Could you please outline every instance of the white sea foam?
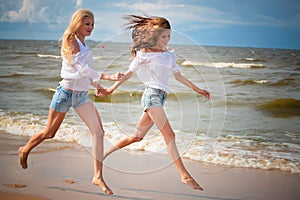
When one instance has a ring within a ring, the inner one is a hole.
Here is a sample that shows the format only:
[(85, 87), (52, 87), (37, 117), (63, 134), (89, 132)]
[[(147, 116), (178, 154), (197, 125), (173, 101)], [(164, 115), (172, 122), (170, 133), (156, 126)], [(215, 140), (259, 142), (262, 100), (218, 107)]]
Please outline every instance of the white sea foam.
[(39, 54), (37, 54), (38, 57), (43, 58), (48, 58), (61, 59), (61, 56), (55, 55)]
[(266, 80), (254, 80), (255, 83), (264, 84), (268, 83), (270, 81)]
[[(298, 157), (300, 150), (300, 146), (287, 143), (281, 143), (263, 142), (259, 140), (253, 140), (238, 136), (221, 136), (217, 138), (212, 138), (205, 135), (197, 135), (189, 133), (183, 133), (177, 130), (176, 137), (177, 144), (180, 154), (184, 157), (195, 160), (216, 164), (238, 167), (244, 167), (264, 169), (274, 169), (294, 173), (300, 173), (300, 161)], [(12, 134), (24, 136), (32, 136), (34, 133), (42, 131), (47, 121), (47, 117), (38, 115), (0, 111), (0, 129), (4, 130)], [(87, 128), (84, 124), (76, 115), (68, 114), (56, 135), (55, 139), (62, 141), (79, 143), (89, 149), (92, 147), (92, 137)], [(133, 144), (124, 148), (125, 150), (150, 152), (167, 154), (166, 145), (162, 136), (157, 129), (152, 128), (142, 141)], [(129, 134), (123, 126), (121, 130), (119, 125), (114, 122), (108, 122), (103, 124), (106, 132), (105, 136), (106, 148), (114, 144), (122, 137)]]
[[(37, 54), (38, 57), (43, 58), (49, 58), (60, 59), (63, 58), (59, 55), (56, 55), (44, 54)], [(93, 58), (94, 60), (98, 60), (105, 59), (105, 57), (103, 56), (94, 56)]]
[[(269, 170), (273, 169), (293, 173), (300, 173), (300, 161), (294, 152), (300, 152), (300, 147), (296, 145), (285, 143), (286, 144), (267, 142), (262, 142), (236, 136), (222, 136), (217, 138), (213, 138), (203, 135), (199, 135), (176, 132), (176, 139), (178, 148), (181, 155), (186, 158), (216, 164), (237, 167), (242, 167), (264, 169)], [(167, 154), (166, 145), (161, 134), (156, 129), (152, 129), (141, 142), (135, 143), (124, 148), (125, 150), (136, 151), (142, 151)], [(116, 124), (112, 123), (104, 125), (106, 127), (114, 127), (113, 130), (107, 131), (106, 137), (111, 145), (116, 143), (116, 141), (128, 134), (124, 133), (121, 133)]]
[(241, 68), (245, 69), (258, 68), (264, 68), (265, 66), (264, 64), (254, 63), (243, 63), (225, 62), (210, 62), (212, 63), (207, 62), (191, 61), (185, 60), (187, 61), (182, 62), (181, 65), (186, 66), (204, 66), (208, 67), (225, 68)]

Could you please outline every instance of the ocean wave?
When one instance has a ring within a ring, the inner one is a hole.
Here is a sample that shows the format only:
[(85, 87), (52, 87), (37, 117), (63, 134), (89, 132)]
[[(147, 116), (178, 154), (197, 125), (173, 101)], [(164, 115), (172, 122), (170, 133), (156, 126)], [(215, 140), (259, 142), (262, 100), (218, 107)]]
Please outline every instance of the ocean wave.
[(258, 106), (258, 109), (262, 111), (267, 115), (269, 115), (275, 117), (287, 117), (300, 116), (300, 100), (291, 98), (279, 98), (281, 99), (277, 99), (270, 101), (266, 102)]
[(37, 54), (38, 57), (43, 58), (48, 58), (61, 59), (61, 56), (56, 55), (42, 54)]
[(266, 60), (257, 58), (248, 57), (244, 59), (245, 61), (258, 62), (266, 62)]
[(55, 93), (56, 89), (57, 88), (52, 88), (50, 87), (45, 89), (42, 91), (46, 91), (48, 94), (48, 92)]
[[(8, 112), (0, 111), (0, 128), (5, 131), (15, 135), (24, 136), (31, 136), (36, 133), (43, 131), (46, 125), (47, 121), (47, 117), (43, 116), (25, 113), (19, 112)], [(70, 118), (66, 118), (63, 124), (62, 124), (55, 137), (55, 139), (62, 141), (69, 142), (79, 142), (78, 134), (77, 136), (76, 131), (77, 127), (76, 124), (77, 122)]]
[[(36, 54), (38, 57), (43, 58), (47, 58), (60, 59), (63, 57), (59, 55), (44, 54)], [(108, 59), (104, 56), (94, 56), (93, 59), (95, 60), (99, 60)]]
[(125, 103), (130, 101), (130, 99), (135, 98), (141, 98), (142, 94), (142, 92), (134, 91), (136, 92), (124, 91), (118, 90), (114, 91), (111, 95), (104, 97), (99, 97), (95, 96), (94, 91), (95, 90), (89, 90), (89, 95), (90, 99), (91, 99), (95, 102), (115, 103)]
[[(190, 150), (182, 156), (195, 160), (199, 160), (210, 163), (214, 164), (223, 165), (234, 167), (238, 167), (253, 168), (269, 170), (278, 170), (286, 172), (296, 173), (300, 173), (300, 162), (298, 155), (300, 151), (300, 146), (298, 145), (287, 143), (281, 143), (267, 142), (264, 140), (258, 140), (255, 138), (248, 138), (241, 136), (225, 135), (227, 136), (221, 136), (216, 140), (214, 144), (208, 152), (203, 152), (203, 146), (199, 145), (195, 145), (191, 146)], [(204, 140), (202, 143), (205, 144)]]
[(96, 60), (101, 60), (108, 59), (104, 56), (93, 56), (93, 59)]
[[(178, 130), (174, 130), (176, 134), (177, 145), (181, 155), (186, 158), (210, 163), (218, 165), (224, 165), (236, 167), (244, 167), (271, 170), (278, 170), (293, 173), (299, 173), (300, 169), (299, 158), (300, 146), (295, 144), (269, 142), (255, 138), (251, 138), (243, 136), (235, 136), (231, 135), (219, 136), (215, 138), (210, 138), (203, 134), (189, 133)], [(30, 137), (34, 134), (43, 130), (47, 121), (47, 117), (38, 115), (18, 112), (6, 112), (0, 110), (0, 129), (12, 134)], [(92, 137), (84, 123), (80, 119), (74, 112), (74, 115), (66, 117), (54, 139), (66, 142), (73, 142), (82, 145), (88, 149), (92, 147)], [(148, 133), (142, 141), (125, 147), (123, 150), (143, 152), (152, 152), (156, 153), (167, 154), (166, 146), (162, 134), (154, 127)], [(117, 140), (130, 133), (136, 128), (127, 124), (122, 124), (114, 122), (105, 122), (103, 125), (106, 133), (105, 136), (106, 148), (110, 145), (115, 144)]]
[(208, 67), (225, 68), (235, 68), (252, 69), (264, 68), (267, 67), (263, 64), (257, 63), (243, 63), (225, 62), (213, 62), (209, 63), (205, 62), (191, 61), (187, 61), (187, 60), (183, 62), (182, 61), (181, 65), (186, 66), (204, 66)]
[(242, 85), (257, 84), (266, 84), (270, 82), (267, 80), (242, 80), (239, 79), (235, 80), (229, 83), (233, 84)]
[[(188, 133), (181, 134), (177, 129), (176, 134), (177, 145), (180, 153), (183, 157), (194, 160), (220, 165), (224, 165), (234, 167), (238, 167), (253, 168), (269, 170), (278, 170), (293, 173), (300, 173), (300, 166), (298, 154), (300, 151), (299, 145), (284, 143), (285, 144), (276, 143), (236, 136), (221, 136), (217, 138), (210, 138), (204, 135), (196, 135)], [(142, 141), (123, 148), (126, 150), (132, 151), (161, 153), (163, 154), (167, 154), (166, 147), (162, 135), (156, 130), (151, 130)], [(106, 136), (110, 143), (110, 144), (114, 144), (126, 134), (120, 134), (118, 130), (117, 132), (108, 132), (107, 136)], [(116, 126), (113, 122), (109, 127)]]
[(261, 84), (266, 85), (279, 87), (284, 86), (290, 85), (295, 83), (295, 79), (291, 78), (286, 78), (273, 82), (275, 81), (263, 80), (251, 80), (253, 79), (244, 80), (238, 79), (230, 82), (231, 84), (240, 85), (246, 85), (257, 84)]
[(282, 79), (278, 81), (271, 84), (271, 86), (286, 86), (292, 84), (296, 83), (295, 82), (295, 79), (291, 78), (285, 78), (283, 79)]
[(2, 74), (1, 73), (0, 78), (14, 78), (24, 76), (29, 76), (38, 75), (38, 74), (30, 72), (15, 72), (13, 73), (6, 74)]

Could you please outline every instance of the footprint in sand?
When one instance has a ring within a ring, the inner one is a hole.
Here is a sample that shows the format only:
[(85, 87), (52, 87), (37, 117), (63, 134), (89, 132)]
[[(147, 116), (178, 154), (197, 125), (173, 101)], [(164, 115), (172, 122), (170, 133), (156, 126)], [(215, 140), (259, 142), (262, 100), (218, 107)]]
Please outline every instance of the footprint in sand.
[(72, 184), (77, 183), (73, 180), (69, 179), (66, 179), (62, 181), (69, 184)]
[(14, 188), (22, 188), (26, 187), (26, 185), (18, 183), (14, 183), (16, 184), (3, 184), (7, 187)]

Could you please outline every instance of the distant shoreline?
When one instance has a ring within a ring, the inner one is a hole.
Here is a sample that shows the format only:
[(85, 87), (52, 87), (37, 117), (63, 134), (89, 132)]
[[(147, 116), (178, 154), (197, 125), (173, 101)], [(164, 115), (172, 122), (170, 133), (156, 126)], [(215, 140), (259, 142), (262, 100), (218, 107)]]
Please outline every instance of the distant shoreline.
[[(200, 46), (205, 47), (214, 47), (231, 48), (241, 48), (258, 49), (272, 49), (279, 50), (296, 51), (300, 51), (300, 46), (299, 49), (286, 48), (266, 47), (260, 47), (242, 46), (231, 46), (227, 45), (223, 46), (215, 45), (203, 45), (199, 44)], [(60, 39), (55, 40), (53, 39), (12, 39), (0, 38), (0, 41), (45, 41), (58, 42), (59, 44)], [(85, 41), (95, 43), (111, 42), (112, 41), (106, 41), (90, 40), (88, 39)], [(183, 45), (192, 46), (189, 44), (176, 44), (170, 43), (170, 46), (175, 45), (173, 46), (179, 45)], [(128, 42), (112, 42), (113, 43), (127, 44), (129, 45), (132, 43)]]

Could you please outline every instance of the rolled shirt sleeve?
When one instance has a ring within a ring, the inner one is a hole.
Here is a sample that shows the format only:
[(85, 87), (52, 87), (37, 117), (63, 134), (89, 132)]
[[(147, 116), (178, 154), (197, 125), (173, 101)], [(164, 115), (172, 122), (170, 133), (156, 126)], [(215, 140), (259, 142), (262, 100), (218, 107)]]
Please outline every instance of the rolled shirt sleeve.
[(72, 55), (71, 61), (69, 63), (67, 59), (64, 55), (62, 56), (63, 60), (62, 59), (61, 78), (64, 78), (63, 79), (60, 83), (62, 86), (68, 89), (79, 91), (87, 91), (91, 83), (99, 81), (102, 74), (102, 73), (97, 71), (94, 69), (93, 56), (92, 52), (89, 48), (88, 46), (84, 46), (79, 42), (80, 47), (80, 51), (76, 55)]
[(87, 53), (79, 55), (78, 54), (74, 56), (71, 63), (69, 65), (66, 60), (66, 59), (63, 60), (62, 65), (61, 76), (62, 78), (71, 79), (76, 79), (87, 78), (93, 81), (94, 82), (99, 80), (102, 74), (101, 72), (96, 71), (93, 67), (92, 53), (88, 52)]

